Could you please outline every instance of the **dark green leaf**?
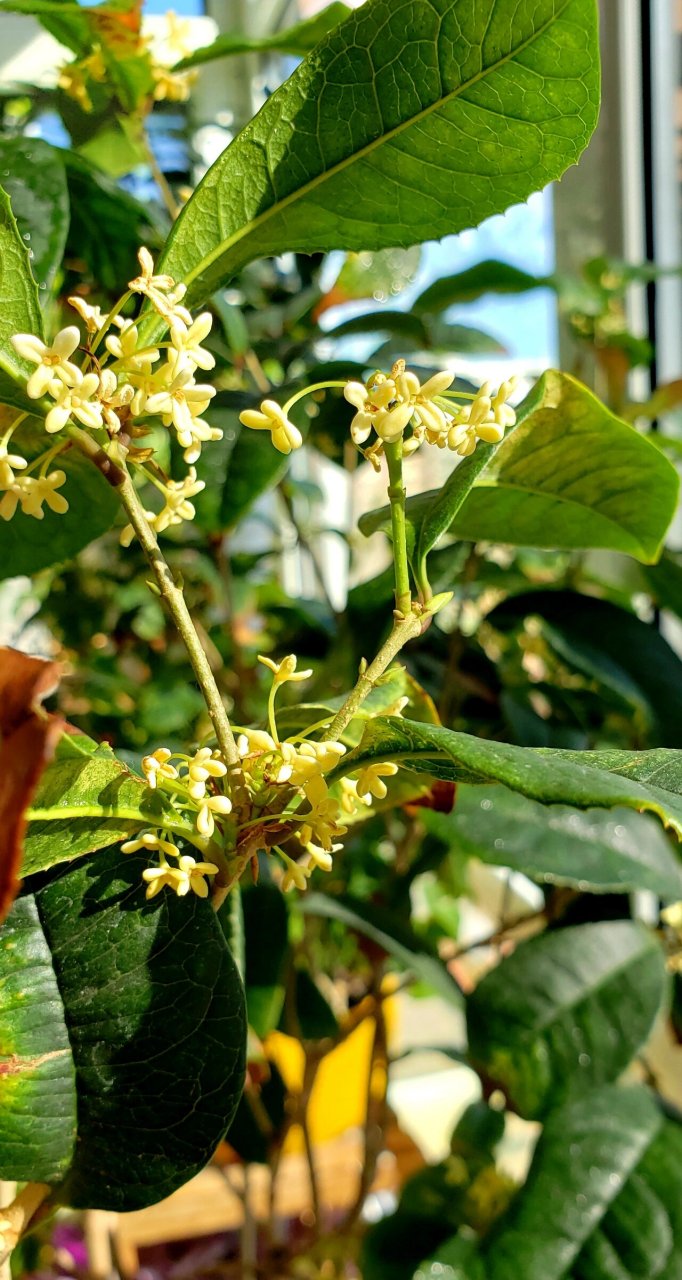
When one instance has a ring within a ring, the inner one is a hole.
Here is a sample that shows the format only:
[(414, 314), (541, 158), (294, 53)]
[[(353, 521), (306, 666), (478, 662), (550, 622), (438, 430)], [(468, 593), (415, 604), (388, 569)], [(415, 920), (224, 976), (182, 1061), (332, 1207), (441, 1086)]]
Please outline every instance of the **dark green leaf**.
[(176, 70), (200, 65), (218, 58), (248, 52), (277, 52), (284, 54), (304, 56), (314, 48), (325, 35), (351, 13), (351, 9), (339, 0), (334, 1), (316, 15), (289, 28), (264, 36), (252, 36), (230, 33), (219, 35), (212, 44), (199, 48), (176, 64)]
[(469, 303), (490, 292), (509, 294), (523, 293), (551, 283), (551, 277), (534, 276), (508, 263), (494, 260), (485, 260), (454, 275), (439, 278), (419, 295), (413, 303), (413, 311), (418, 315), (440, 313), (455, 304)]
[(550, 1114), (538, 1143), (527, 1182), (498, 1231), (492, 1235), (485, 1252), (486, 1273), (490, 1280), (558, 1280), (567, 1275), (584, 1244), (601, 1221), (628, 1177), (634, 1171), (660, 1129), (661, 1117), (650, 1097), (643, 1089), (606, 1085), (593, 1091)]
[(468, 0), (369, 0), (335, 29), (272, 97), (209, 171), (173, 228), (160, 268), (188, 284), (188, 305), (196, 305), (253, 257), (290, 250), (371, 249), (408, 244), (463, 230), (523, 199), (577, 162), (597, 119), (599, 80), (595, 0), (542, 0), (516, 9), (514, 20), (492, 0), (472, 6)]
[(335, 1036), (338, 1031), (338, 1022), (331, 1007), (307, 969), (297, 968), (295, 975), (295, 988), (294, 992), (297, 1027), (291, 1029), (293, 1034), (299, 1034), (303, 1040), (318, 1040)]
[(306, 914), (337, 920), (370, 939), (401, 965), (434, 990), (451, 1004), (461, 1007), (462, 1001), (460, 989), (445, 967), (430, 949), (402, 920), (389, 910), (347, 895), (331, 897), (313, 893), (301, 898), (300, 909)]
[(172, 809), (168, 798), (157, 790), (152, 790), (117, 759), (107, 746), (96, 747), (89, 739), (65, 735), (60, 741), (54, 758), (43, 774), (32, 805), (27, 814), (29, 825), (25, 840), (21, 874), (28, 876), (122, 840), (144, 825), (161, 826), (193, 842), (197, 837), (191, 821)]
[(244, 920), (245, 962), (245, 981), (249, 1024), (261, 1039), (277, 1027), (283, 1005), (285, 990), (285, 968), (288, 955), (288, 912), (283, 893), (275, 884), (262, 883), (244, 887), (242, 894), (242, 905)]
[(105, 172), (74, 151), (59, 152), (64, 157), (71, 207), (71, 221), (67, 248), (70, 255), (86, 264), (90, 275), (97, 286), (114, 294), (124, 291), (127, 282), (137, 271), (135, 255), (141, 243), (154, 247), (160, 235), (152, 205), (143, 205), (126, 192)]
[(32, 272), (39, 287), (39, 299), (44, 304), (49, 297), (56, 273), (62, 262), (69, 226), (69, 200), (62, 152), (37, 138), (18, 137), (0, 139), (0, 170), (4, 173), (3, 182), (10, 198), (20, 233), (29, 250)]
[(418, 317), (406, 312), (387, 309), (360, 314), (341, 322), (332, 329), (326, 332), (325, 336), (334, 339), (359, 334), (384, 333), (408, 339), (424, 347), (430, 346), (429, 334), (424, 324)]
[[(70, 560), (80, 551), (110, 528), (121, 507), (115, 491), (95, 466), (73, 447), (53, 461), (53, 468), (65, 471), (66, 480), (60, 492), (69, 503), (69, 510), (63, 514), (54, 513), (46, 504), (42, 521), (24, 514), (19, 507), (10, 521), (0, 520), (0, 580), (22, 574), (32, 575), (42, 569)], [(42, 422), (34, 418), (19, 428), (12, 441), (19, 453), (29, 460), (41, 453), (53, 442), (53, 437), (46, 436)], [(0, 373), (0, 398), (7, 401), (1, 381)], [(20, 391), (12, 403), (19, 404), (23, 396)], [(26, 401), (34, 411), (36, 402)]]
[(671, 902), (682, 898), (682, 868), (659, 824), (653, 819), (625, 808), (580, 810), (564, 806), (539, 804), (501, 786), (481, 787), (460, 786), (452, 815), (425, 810), (420, 817), (427, 830), (448, 844), (456, 857), (462, 854), (476, 857), (489, 864), (508, 867), (543, 883), (567, 886), (584, 891), (616, 893), (647, 890)]
[[(60, 1134), (61, 1156), (48, 1180), (59, 1182), (59, 1196), (73, 1207), (124, 1211), (143, 1207), (168, 1195), (204, 1167), (229, 1125), (242, 1089), (245, 1063), (245, 1016), (241, 982), (210, 903), (194, 897), (180, 899), (166, 891), (151, 903), (145, 903), (141, 873), (148, 860), (112, 849), (69, 870), (14, 907), (9, 922), (31, 915), (32, 949), (37, 959), (49, 951), (58, 993), (57, 1008), (68, 1028), (69, 1064), (75, 1066), (78, 1133), (74, 1148), (72, 1119)], [(44, 1035), (58, 1055), (65, 1047), (59, 1021), (50, 1004), (42, 1008)], [(2, 1177), (18, 1178), (26, 1165), (11, 1144), (0, 1152)], [(26, 978), (31, 1000), (47, 995), (43, 962)], [(55, 1098), (47, 1096), (31, 1123), (36, 1142), (43, 1123), (55, 1110)], [(66, 1091), (63, 1101), (63, 1118), (73, 1117), (73, 1104)], [(70, 1166), (62, 1183), (62, 1161)]]
[(657, 564), (644, 567), (642, 571), (646, 581), (647, 587), (657, 604), (662, 608), (669, 609), (675, 613), (678, 617), (682, 617), (682, 557), (670, 552), (664, 552)]
[(76, 1096), (75, 1075), (64, 1013), (48, 947), (41, 926), (35, 899), (28, 897), (17, 900), (0, 932), (0, 984), (3, 992), (0, 1013), (0, 1165), (3, 1177), (24, 1181), (58, 1182), (66, 1175), (76, 1136)]
[(527, 1119), (536, 1119), (566, 1100), (617, 1078), (648, 1038), (666, 989), (664, 958), (658, 944), (645, 927), (624, 920), (582, 925), (547, 933), (523, 943), (484, 978), (466, 1004), (470, 1053), (478, 1068), (503, 1088), (515, 1109)]
[[(28, 248), (19, 231), (7, 193), (0, 186), (0, 296), (2, 300), (0, 311), (0, 402), (22, 410), (34, 408), (25, 391), (25, 384), (35, 366), (16, 353), (10, 338), (16, 334), (32, 334), (42, 338), (43, 330), (37, 288), (31, 272)], [(14, 573), (25, 572), (20, 567)], [(3, 556), (5, 567), (8, 560)]]
[(545, 804), (571, 804), (581, 808), (612, 808), (617, 806), (650, 811), (682, 836), (682, 752), (661, 749), (642, 753), (623, 751), (584, 752), (541, 748), (526, 748), (481, 739), (436, 726), (390, 717), (369, 722), (359, 747), (340, 766), (345, 774), (373, 760), (390, 759), (409, 768), (443, 779), (476, 782), (495, 781)]
[(530, 591), (509, 598), (487, 615), (487, 621), (500, 630), (511, 630), (520, 627), (527, 616), (539, 617), (545, 626), (548, 639), (565, 661), (607, 687), (643, 714), (656, 745), (682, 747), (682, 662), (654, 626), (644, 622), (631, 612), (610, 602), (568, 591)]

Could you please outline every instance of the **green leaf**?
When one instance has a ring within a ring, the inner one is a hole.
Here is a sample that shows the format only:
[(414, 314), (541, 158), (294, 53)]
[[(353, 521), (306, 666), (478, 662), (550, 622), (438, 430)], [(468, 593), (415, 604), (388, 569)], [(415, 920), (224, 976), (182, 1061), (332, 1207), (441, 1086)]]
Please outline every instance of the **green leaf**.
[[(22, 410), (35, 408), (25, 393), (25, 384), (35, 367), (15, 352), (10, 339), (14, 334), (27, 333), (42, 337), (43, 331), (37, 288), (31, 272), (28, 248), (19, 231), (7, 193), (0, 186), (0, 294), (3, 304), (0, 310), (0, 402)], [(25, 572), (19, 567), (14, 573)]]
[(360, 314), (343, 321), (330, 330), (326, 331), (325, 336), (333, 339), (360, 334), (384, 333), (408, 339), (424, 347), (429, 346), (429, 335), (426, 327), (418, 317), (408, 312), (387, 309)]
[[(679, 483), (675, 469), (650, 442), (608, 411), (587, 388), (568, 375), (551, 370), (542, 377), (518, 411), (518, 421), (499, 446), (478, 445), (476, 452), (457, 466), (441, 490), (421, 494), (407, 502), (408, 531), (422, 558), (446, 529), (461, 539), (554, 549), (606, 548), (625, 552), (646, 563), (655, 560), (676, 507)], [(360, 528), (366, 535), (389, 527), (389, 508), (382, 508), (361, 518)]]
[(400, 964), (444, 998), (447, 1002), (461, 1009), (462, 999), (460, 989), (443, 964), (421, 939), (396, 915), (389, 910), (347, 895), (332, 897), (311, 893), (300, 900), (302, 913), (339, 921), (373, 941)]
[(62, 1005), (49, 950), (41, 929), (35, 898), (19, 898), (0, 932), (0, 984), (3, 990), (0, 1011), (0, 1165), (4, 1176), (21, 1181), (57, 1182), (66, 1175), (76, 1134), (76, 1096), (74, 1068)]
[(413, 1280), (485, 1280), (482, 1262), (473, 1241), (455, 1236), (439, 1247), (428, 1259), (421, 1263), (414, 1273)]
[[(30, 575), (50, 566), (71, 560), (80, 551), (110, 528), (121, 508), (116, 492), (94, 465), (73, 447), (53, 460), (53, 468), (65, 471), (66, 480), (60, 492), (69, 503), (69, 510), (61, 515), (45, 506), (43, 520), (25, 515), (19, 507), (10, 521), (0, 521), (0, 580), (22, 574)], [(53, 443), (53, 438), (46, 436), (42, 420), (30, 417), (13, 436), (13, 443), (19, 452), (30, 461)], [(2, 386), (2, 377), (0, 373), (0, 398), (6, 399)], [(25, 401), (35, 412), (35, 401)], [(17, 406), (22, 397), (20, 393), (13, 403)]]
[(212, 44), (201, 47), (177, 63), (174, 69), (179, 70), (203, 64), (216, 59), (247, 52), (276, 52), (297, 56), (304, 56), (314, 48), (324, 36), (353, 11), (339, 0), (334, 0), (326, 8), (312, 17), (284, 30), (260, 37), (231, 33), (219, 35)]
[(666, 991), (666, 973), (662, 952), (654, 937), (642, 926), (623, 919), (582, 925), (546, 933), (523, 943), (484, 978), (466, 1003), (470, 1055), (479, 1070), (502, 1087), (515, 1109), (526, 1119), (536, 1119), (561, 1103), (617, 1078), (648, 1038)]
[(370, 249), (409, 244), (464, 230), (524, 199), (576, 162), (594, 129), (598, 110), (599, 77), (595, 0), (542, 0), (517, 7), (512, 23), (507, 9), (490, 0), (472, 6), (469, 0), (369, 0), (332, 31), (273, 96), (207, 173), (175, 225), (158, 268), (188, 284), (187, 305), (195, 306), (254, 257), (295, 250)]
[(38, 17), (42, 26), (60, 43), (80, 56), (88, 52), (92, 41), (91, 27), (81, 5), (77, 3), (69, 3), (69, 0), (2, 0), (2, 9), (8, 12), (20, 13)]
[(277, 1027), (283, 1005), (285, 992), (285, 969), (289, 953), (288, 936), (288, 909), (282, 892), (275, 884), (262, 883), (245, 887), (242, 892), (242, 906), (244, 921), (245, 967), (244, 971), (249, 1024), (261, 1039)]
[(160, 826), (194, 843), (197, 838), (191, 819), (173, 810), (168, 797), (149, 787), (116, 758), (107, 745), (97, 746), (88, 739), (66, 735), (60, 740), (54, 759), (43, 774), (32, 805), (27, 814), (29, 825), (25, 840), (21, 874), (28, 876), (110, 845), (146, 825)]
[[(292, 1034), (298, 1034), (302, 1040), (317, 1040), (334, 1037), (339, 1030), (338, 1021), (331, 1007), (308, 970), (303, 968), (297, 968), (295, 972), (295, 985), (294, 992), (297, 1027), (292, 1029)], [(287, 1026), (283, 1025), (282, 1030), (288, 1030)]]
[[(75, 151), (63, 151), (71, 208), (71, 219), (67, 250), (75, 256), (85, 261), (90, 275), (99, 287), (115, 295), (124, 291), (126, 283), (137, 270), (135, 256), (141, 243), (153, 247), (161, 234), (155, 224), (154, 206), (142, 204), (125, 191), (107, 174)], [(106, 227), (107, 235), (101, 235), (101, 227)]]
[(32, 272), (39, 287), (39, 300), (44, 304), (49, 298), (56, 273), (63, 259), (69, 225), (69, 200), (62, 152), (39, 139), (19, 136), (0, 138), (0, 170), (17, 222), (19, 231), (29, 250)]
[(500, 786), (464, 786), (458, 788), (456, 806), (451, 815), (425, 810), (419, 817), (429, 832), (448, 844), (456, 858), (463, 853), (489, 864), (508, 867), (542, 883), (554, 884), (591, 892), (622, 893), (645, 889), (668, 901), (682, 899), (682, 868), (659, 824), (651, 818), (624, 808), (579, 810), (565, 806), (540, 804)]
[[(65, 1180), (56, 1169), (60, 1198), (73, 1207), (125, 1211), (144, 1207), (170, 1194), (205, 1166), (230, 1123), (243, 1085), (246, 1038), (243, 993), (239, 976), (210, 903), (191, 896), (184, 900), (166, 892), (146, 904), (140, 874), (148, 859), (114, 850), (79, 864), (15, 906), (9, 921), (26, 919), (25, 901), (31, 904), (31, 949), (39, 956), (49, 947), (58, 994), (58, 1009), (67, 1027), (71, 1061), (75, 1070), (78, 1131), (61, 1132), (60, 1160), (69, 1162)], [(43, 1115), (53, 1115), (56, 1100), (47, 1090), (31, 1116), (33, 1140), (42, 1144)], [(12, 1180), (20, 1176), (12, 1145), (0, 1148), (1, 1177)], [(46, 1040), (53, 1035), (48, 1019), (56, 1016), (49, 1005), (43, 1015)], [(34, 1001), (44, 977), (37, 966), (35, 996), (29, 974), (27, 987)], [(64, 1117), (73, 1115), (74, 1093), (63, 1098)], [(54, 1050), (65, 1048), (57, 1026)], [(45, 1151), (55, 1138), (47, 1132)]]
[(581, 1250), (656, 1137), (661, 1125), (661, 1117), (646, 1090), (609, 1085), (593, 1090), (549, 1115), (536, 1149), (526, 1185), (496, 1233), (491, 1234), (485, 1253), (487, 1280), (559, 1280), (567, 1275)]
[(438, 279), (430, 285), (417, 297), (412, 305), (413, 312), (420, 316), (440, 313), (453, 305), (473, 302), (487, 293), (515, 294), (522, 293), (551, 284), (551, 277), (534, 276), (506, 262), (493, 260), (485, 260), (461, 272)]
[(456, 536), (472, 540), (483, 539), (530, 546), (558, 548), (602, 547), (622, 551), (648, 563), (656, 559), (676, 506), (679, 483), (674, 467), (649, 442), (608, 411), (587, 389), (570, 376), (548, 372), (539, 382), (543, 402), (495, 450), (487, 467), (450, 529)]
[(678, 617), (682, 617), (682, 556), (669, 552), (664, 552), (657, 565), (645, 566), (642, 571), (646, 581), (647, 587), (659, 607), (669, 609), (675, 613)]
[(619, 806), (653, 812), (682, 838), (682, 752), (660, 749), (647, 752), (609, 751), (592, 752), (520, 747), (498, 742), (488, 741), (441, 727), (388, 716), (368, 723), (361, 743), (329, 777), (330, 781), (374, 761), (390, 759), (408, 768), (447, 780), (471, 782), (497, 782), (545, 804), (570, 804), (582, 808), (612, 808)]
[(570, 591), (554, 591), (532, 591), (509, 597), (487, 615), (487, 621), (498, 630), (510, 631), (521, 627), (527, 616), (539, 618), (549, 642), (567, 664), (578, 669), (610, 690), (639, 712), (656, 745), (682, 747), (682, 661), (654, 626), (644, 622), (633, 613), (610, 602)]

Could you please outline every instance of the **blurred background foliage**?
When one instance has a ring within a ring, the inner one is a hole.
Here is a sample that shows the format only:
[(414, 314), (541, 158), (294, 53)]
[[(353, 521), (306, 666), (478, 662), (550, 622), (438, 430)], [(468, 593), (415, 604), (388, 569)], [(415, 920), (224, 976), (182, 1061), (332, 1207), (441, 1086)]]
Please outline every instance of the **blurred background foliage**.
[[(652, 280), (656, 269), (596, 257), (575, 276), (531, 272), (492, 258), (417, 287), (420, 249), (327, 257), (294, 255), (252, 264), (212, 301), (216, 396), (206, 417), (224, 430), (223, 442), (204, 451), (198, 470), (206, 485), (193, 523), (162, 537), (169, 564), (179, 576), (234, 724), (260, 723), (270, 685), (255, 655), (297, 653), (301, 666), (315, 669), (303, 700), (322, 707), (352, 685), (361, 659), (372, 656), (390, 626), (392, 582), (381, 534), (367, 540), (355, 531), (356, 518), (377, 496), (349, 441), (347, 408), (329, 392), (293, 415), (308, 439), (304, 456), (286, 460), (239, 426), (238, 413), (269, 393), (280, 399), (306, 384), (333, 377), (363, 377), (403, 356), (419, 375), (453, 364), (469, 386), (489, 360), (500, 369), (508, 355), (498, 335), (479, 327), (477, 303), (550, 291), (575, 352), (574, 373), (591, 381), (610, 407), (676, 461), (682, 450), (682, 381), (648, 389), (652, 346), (628, 324), (627, 292)], [(410, 971), (412, 997), (438, 994), (460, 1013), (462, 994), (525, 934), (546, 931), (529, 949), (575, 928), (631, 919), (631, 884), (604, 873), (599, 885), (576, 873), (533, 873), (531, 801), (512, 812), (491, 788), (499, 818), (481, 825), (479, 800), (463, 785), (453, 811), (453, 789), (431, 790), (424, 808), (391, 791), (392, 806), (352, 832), (322, 892), (292, 902), (271, 883), (266, 861), (224, 920), (244, 967), (252, 1033), (247, 1088), (220, 1164), (266, 1163), (276, 1170), (289, 1134), (300, 1131), (306, 1147), (335, 1129), (307, 1115), (321, 1064), (368, 1019), (372, 1034), (351, 1075), (336, 1085), (358, 1096), (351, 1115), (363, 1122), (362, 1174), (356, 1196), (342, 1220), (325, 1222), (323, 1205), (271, 1257), (288, 1256), (289, 1275), (334, 1277), (359, 1255), (362, 1213), (382, 1149), (400, 1149), (387, 1094), (391, 999)], [(611, 552), (557, 552), (446, 539), (431, 559), (434, 591), (456, 588), (453, 602), (400, 658), (406, 672), (392, 694), (412, 697), (411, 715), (487, 738), (528, 746), (585, 749), (682, 748), (682, 665), (677, 652), (682, 614), (682, 554), (670, 549), (651, 567)], [(0, 163), (21, 226), (28, 230), (50, 326), (69, 322), (65, 298), (73, 293), (106, 309), (125, 287), (141, 243), (155, 251), (203, 164), (185, 104), (163, 95), (133, 6), (80, 11), (54, 1), (40, 12), (41, 23), (71, 50), (81, 70), (58, 86), (3, 85)], [(35, 640), (68, 664), (59, 704), (71, 723), (133, 761), (161, 744), (176, 749), (205, 737), (210, 727), (181, 643), (147, 584), (148, 570), (136, 545), (122, 550), (114, 528), (70, 562), (41, 572), (30, 585), (11, 577), (2, 589), (5, 643), (28, 646)], [(361, 1248), (365, 1280), (407, 1280), (444, 1239), (461, 1234), (437, 1264), (477, 1277), (466, 1241), (485, 1240), (518, 1188), (495, 1155), (504, 1133), (504, 1107), (535, 1120), (483, 1044), (477, 1065), (485, 1098), (463, 1111), (445, 1158), (416, 1172)], [(598, 1251), (626, 1232), (625, 1209), (572, 1273), (576, 1280), (612, 1275)], [(624, 838), (617, 819), (596, 837), (603, 858)], [(465, 1041), (446, 1032), (436, 1047), (456, 1062), (465, 1060)], [(309, 29), (279, 44), (288, 56), (311, 47)], [(677, 975), (671, 1026), (682, 1037), (682, 985)], [(631, 993), (613, 989), (623, 1023), (636, 1007)], [(673, 1196), (681, 1191), (682, 1157), (668, 1171)], [(291, 1069), (291, 1039), (303, 1047), (301, 1075)], [(499, 880), (480, 881), (484, 865), (506, 868)], [(623, 1068), (644, 1037), (627, 1036)], [(91, 62), (93, 44), (102, 51), (108, 75)], [(477, 911), (463, 936), (460, 921), (472, 901)], [(16, 1269), (34, 1269), (29, 1241)], [(659, 1166), (651, 1147), (648, 1176), (654, 1183)], [(628, 1275), (658, 1275), (644, 1263)], [(392, 1203), (375, 1201), (376, 1218)], [(544, 1158), (557, 1158), (549, 1137)]]

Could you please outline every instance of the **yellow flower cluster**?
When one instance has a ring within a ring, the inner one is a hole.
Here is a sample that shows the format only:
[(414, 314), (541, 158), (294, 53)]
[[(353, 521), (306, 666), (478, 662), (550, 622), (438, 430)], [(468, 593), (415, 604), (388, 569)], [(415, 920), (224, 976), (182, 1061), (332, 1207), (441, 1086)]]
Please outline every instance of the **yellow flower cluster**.
[[(173, 70), (173, 65), (191, 52), (190, 36), (191, 22), (178, 18), (174, 12), (170, 11), (165, 15), (166, 29), (159, 39), (130, 33), (130, 47), (125, 51), (129, 61), (136, 57), (141, 64), (147, 63), (152, 87), (146, 106), (151, 107), (153, 101), (187, 102), (197, 74), (194, 70), (180, 71)], [(107, 85), (107, 68), (103, 46), (99, 43), (94, 45), (87, 56), (62, 65), (59, 71), (58, 86), (88, 114), (94, 109), (90, 90), (93, 84)]]
[[(218, 753), (205, 746), (190, 757), (161, 747), (143, 759), (142, 768), (148, 787), (165, 791), (177, 813), (193, 819), (199, 848), (209, 853), (220, 846), (204, 842), (225, 840), (224, 818), (232, 814), (233, 840), (253, 834), (260, 847), (274, 850), (283, 864), (282, 889), (304, 889), (314, 869), (331, 872), (334, 853), (342, 847), (336, 840), (347, 831), (340, 818), (387, 795), (386, 779), (396, 775), (398, 766), (392, 763), (373, 764), (360, 769), (356, 778), (344, 777), (339, 783), (340, 799), (331, 794), (326, 775), (336, 768), (347, 749), (338, 741), (316, 741), (301, 733), (281, 740), (277, 730), (275, 703), (277, 691), (284, 683), (305, 681), (313, 672), (297, 670), (297, 658), (291, 654), (277, 664), (265, 656), (259, 660), (273, 672), (267, 729), (244, 729), (236, 739), (242, 768), (239, 780), (232, 783), (232, 795), (212, 790), (217, 779), (225, 779), (227, 770)], [(206, 897), (206, 877), (217, 873), (217, 863), (187, 861), (165, 830), (144, 832), (122, 845), (124, 853), (143, 849), (158, 851), (159, 864), (143, 873), (149, 898), (167, 886), (183, 896), (190, 890)], [(291, 853), (280, 846), (288, 842)], [(177, 861), (169, 865), (168, 856)]]
[[(388, 374), (376, 370), (365, 384), (357, 381), (320, 383), (294, 396), (282, 408), (273, 400), (263, 400), (259, 410), (244, 410), (239, 417), (244, 426), (258, 430), (270, 430), (273, 445), (284, 454), (302, 445), (302, 434), (287, 416), (293, 404), (305, 394), (326, 387), (342, 386), (345, 399), (356, 409), (350, 428), (352, 440), (376, 468), (384, 446), (404, 438), (404, 453), (412, 453), (423, 443), (449, 449), (463, 457), (472, 454), (479, 440), (499, 444), (507, 427), (514, 425), (516, 418), (514, 410), (507, 402), (514, 389), (514, 379), (503, 382), (496, 392), (487, 381), (475, 395), (450, 391), (455, 375), (446, 371), (436, 373), (422, 384), (416, 374), (406, 369), (404, 360), (398, 360)], [(377, 438), (369, 449), (361, 449), (373, 432)]]
[[(33, 334), (16, 334), (11, 340), (19, 356), (36, 367), (27, 380), (26, 392), (33, 401), (48, 397), (54, 402), (45, 415), (45, 432), (56, 436), (72, 423), (125, 443), (130, 434), (141, 434), (140, 420), (157, 417), (174, 432), (190, 470), (183, 480), (165, 480), (157, 471), (143, 473), (164, 497), (161, 511), (146, 514), (157, 533), (194, 518), (195, 508), (190, 500), (205, 488), (194, 467), (204, 443), (222, 438), (222, 431), (207, 424), (202, 417), (216, 391), (211, 385), (196, 381), (196, 370), (212, 370), (216, 360), (203, 344), (211, 329), (212, 317), (207, 311), (194, 319), (183, 304), (185, 289), (166, 274), (156, 274), (151, 254), (143, 246), (138, 255), (140, 274), (129, 282), (129, 291), (145, 296), (169, 328), (168, 341), (144, 345), (136, 322), (121, 318), (116, 309), (108, 316), (78, 297), (68, 299), (85, 324), (87, 335), (85, 342), (77, 325), (65, 326), (49, 344)], [(44, 456), (29, 465), (20, 454), (8, 452), (11, 435), (25, 415), (0, 440), (0, 516), (9, 520), (20, 503), (24, 513), (41, 518), (43, 502), (58, 514), (69, 509), (65, 499), (55, 492), (65, 481), (64, 471), (47, 472)], [(120, 539), (125, 546), (132, 540), (133, 530), (127, 526)], [(83, 369), (72, 360), (78, 348), (84, 352)], [(60, 444), (47, 455), (48, 463), (67, 446)], [(28, 474), (39, 467), (38, 476)]]

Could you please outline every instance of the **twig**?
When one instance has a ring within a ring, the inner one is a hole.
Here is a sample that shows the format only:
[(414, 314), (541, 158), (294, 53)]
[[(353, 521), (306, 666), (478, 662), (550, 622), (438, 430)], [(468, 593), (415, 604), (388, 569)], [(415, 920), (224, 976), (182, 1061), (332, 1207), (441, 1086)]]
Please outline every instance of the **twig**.
[(187, 650), (190, 661), (205, 701), (225, 764), (238, 769), (241, 763), (236, 743), (217, 684), (188, 609), (181, 588), (177, 586), (169, 566), (161, 551), (155, 534), (146, 517), (141, 503), (129, 474), (124, 472), (124, 479), (117, 487), (124, 508), (153, 573), (161, 597), (165, 602)]

